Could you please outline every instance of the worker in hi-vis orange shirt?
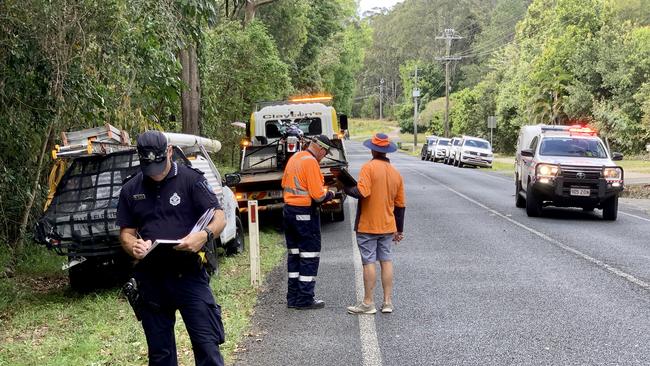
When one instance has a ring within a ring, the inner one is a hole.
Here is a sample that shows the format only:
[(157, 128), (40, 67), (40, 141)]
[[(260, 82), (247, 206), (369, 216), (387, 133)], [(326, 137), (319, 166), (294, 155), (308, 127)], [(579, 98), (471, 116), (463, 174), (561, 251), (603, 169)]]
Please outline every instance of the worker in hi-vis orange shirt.
[(289, 160), (285, 169), (282, 181), (284, 204), (283, 211), (286, 243), (288, 250), (288, 257), (287, 261), (288, 275), (287, 307), (291, 308), (304, 309), (314, 309), (323, 308), (325, 304), (321, 299), (316, 301), (314, 291), (320, 256), (321, 244), (319, 205), (330, 200), (334, 197), (334, 192), (327, 190), (324, 186), (324, 178), (320, 170), (319, 162), (328, 154), (333, 143), (324, 135), (317, 135), (312, 141), (306, 150), (294, 154)]

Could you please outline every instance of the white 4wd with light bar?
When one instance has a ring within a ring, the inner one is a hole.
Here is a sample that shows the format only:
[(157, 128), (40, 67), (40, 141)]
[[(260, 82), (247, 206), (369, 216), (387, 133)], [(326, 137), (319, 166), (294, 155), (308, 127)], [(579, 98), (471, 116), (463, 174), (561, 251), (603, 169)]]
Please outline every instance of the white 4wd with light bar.
[(540, 216), (544, 206), (569, 207), (579, 207), (586, 211), (592, 211), (597, 208), (603, 210), (603, 219), (616, 221), (618, 208), (618, 197), (624, 188), (623, 169), (615, 164), (615, 160), (622, 160), (623, 155), (615, 152), (611, 154), (608, 148), (592, 129), (581, 126), (531, 125), (522, 127), (517, 143), (517, 151), (515, 163), (515, 187), (516, 207), (525, 208), (528, 216), (535, 217)]

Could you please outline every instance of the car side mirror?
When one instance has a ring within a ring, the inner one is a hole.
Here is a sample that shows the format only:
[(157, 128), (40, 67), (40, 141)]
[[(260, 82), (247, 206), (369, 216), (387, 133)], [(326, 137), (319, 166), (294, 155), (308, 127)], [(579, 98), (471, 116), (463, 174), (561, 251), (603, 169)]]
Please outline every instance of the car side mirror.
[(623, 160), (623, 154), (619, 152), (613, 152), (612, 155), (612, 160), (615, 161), (619, 161)]
[(521, 155), (525, 157), (533, 157), (534, 155), (534, 153), (532, 149), (524, 149), (521, 151)]
[(339, 117), (339, 126), (341, 130), (347, 130), (348, 128), (348, 119), (347, 115), (343, 114), (340, 114)]
[(234, 173), (230, 173), (232, 174), (226, 174), (225, 177), (225, 185), (229, 187), (231, 187), (235, 186), (240, 183), (241, 179), (241, 178), (240, 174)]

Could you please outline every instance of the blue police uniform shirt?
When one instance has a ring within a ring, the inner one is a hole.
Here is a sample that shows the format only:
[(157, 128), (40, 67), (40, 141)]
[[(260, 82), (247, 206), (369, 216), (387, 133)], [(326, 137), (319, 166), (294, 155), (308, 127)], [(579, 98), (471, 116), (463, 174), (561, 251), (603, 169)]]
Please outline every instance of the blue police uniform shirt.
[[(126, 182), (121, 189), (117, 212), (117, 225), (123, 228), (135, 228), (143, 239), (154, 241), (158, 239), (181, 239), (187, 235), (204, 212), (209, 209), (221, 209), (219, 202), (204, 176), (195, 170), (174, 162), (168, 174), (163, 181), (157, 182), (139, 172), (136, 176)], [(138, 263), (136, 268), (140, 270), (157, 271), (181, 271), (193, 269), (199, 267), (199, 258), (197, 254), (188, 252), (174, 250), (172, 246), (163, 245), (157, 247)]]

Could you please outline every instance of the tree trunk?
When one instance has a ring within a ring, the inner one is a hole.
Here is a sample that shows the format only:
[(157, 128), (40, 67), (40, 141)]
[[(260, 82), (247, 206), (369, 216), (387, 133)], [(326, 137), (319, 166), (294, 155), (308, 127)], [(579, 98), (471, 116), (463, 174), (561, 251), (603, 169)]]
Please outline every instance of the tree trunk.
[(181, 78), (184, 85), (181, 94), (182, 124), (182, 129), (183, 133), (193, 134), (198, 135), (200, 131), (200, 84), (197, 53), (196, 46), (190, 45), (188, 48), (180, 51), (180, 59), (182, 67), (181, 74)]
[(253, 0), (247, 0), (246, 2), (245, 9), (244, 26), (248, 25), (249, 24), (254, 20), (257, 8), (257, 6)]
[(6, 271), (9, 275), (14, 272), (17, 261), (17, 257), (22, 253), (24, 246), (24, 237), (27, 230), (27, 226), (29, 222), (30, 213), (36, 198), (44, 162), (49, 141), (53, 138), (54, 126), (54, 120), (49, 126), (41, 148), (37, 163), (36, 172), (31, 189), (28, 193), (29, 197), (21, 219), (18, 233), (15, 239), (10, 245), (11, 254), (9, 265)]

